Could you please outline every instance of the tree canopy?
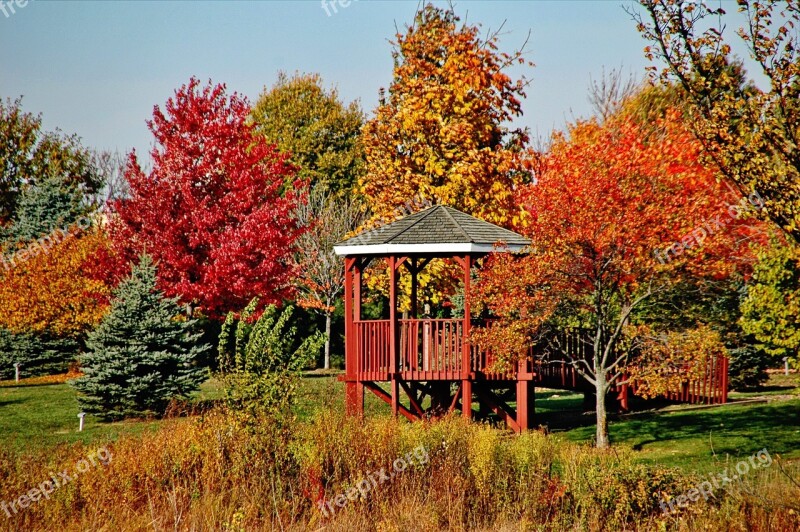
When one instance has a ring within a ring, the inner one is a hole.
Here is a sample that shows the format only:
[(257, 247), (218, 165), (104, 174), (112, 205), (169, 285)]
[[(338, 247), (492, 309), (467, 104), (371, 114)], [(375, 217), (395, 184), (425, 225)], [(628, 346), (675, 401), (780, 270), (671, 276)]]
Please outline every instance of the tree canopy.
[(26, 113), (22, 108), (21, 99), (0, 101), (0, 228), (8, 225), (16, 213), (20, 197), (28, 189), (36, 186), (44, 181), (57, 182), (68, 188), (78, 188), (85, 193), (95, 193), (101, 185), (100, 179), (91, 160), (91, 153), (81, 145), (79, 138), (75, 135), (66, 135), (59, 131), (43, 131), (41, 116)]
[[(597, 446), (608, 445), (604, 400), (608, 389), (621, 380), (629, 355), (624, 346), (634, 312), (687, 274), (700, 273), (712, 277), (728, 276), (736, 266), (730, 258), (745, 220), (734, 219), (719, 231), (709, 232), (708, 221), (729, 210), (728, 202), (737, 202), (738, 195), (716, 180), (715, 170), (698, 162), (700, 146), (683, 124), (680, 113), (675, 109), (649, 128), (659, 132), (657, 136), (644, 134), (644, 127), (626, 115), (600, 123), (595, 119), (572, 124), (566, 134), (554, 133), (550, 150), (539, 161), (536, 182), (516, 191), (519, 203), (525, 214), (520, 229), (532, 242), (530, 254), (517, 258), (501, 254), (491, 257), (476, 286), (476, 303), (485, 305), (501, 322), (476, 334), (476, 339), (504, 359), (513, 361), (527, 353), (528, 347), (548, 338), (551, 326), (588, 329), (592, 359), (570, 359), (570, 353), (558, 345), (554, 346), (597, 391)], [(677, 251), (664, 258), (665, 249)]]
[(394, 69), (387, 99), (382, 94), (380, 104), (364, 128), (363, 140), (366, 157), (366, 172), (361, 181), (361, 187), (377, 219), (389, 219), (412, 198), (451, 206), (491, 222), (508, 226), (515, 218), (514, 189), (529, 180), (526, 145), (528, 138), (526, 131), (508, 128), (508, 122), (522, 114), (521, 100), (525, 95), (526, 79), (512, 80), (505, 70), (514, 63), (527, 64), (521, 51), (510, 54), (499, 52), (497, 34), (484, 39), (479, 36), (479, 27), (463, 24), (451, 9), (441, 9), (428, 4), (418, 12), (412, 25), (399, 35), (393, 51)]
[[(289, 154), (290, 160), (298, 169), (298, 176), (312, 186), (320, 185), (335, 195), (353, 194), (356, 182), (363, 172), (363, 152), (360, 141), (360, 131), (364, 121), (364, 115), (356, 101), (346, 105), (342, 102), (336, 89), (326, 90), (319, 74), (297, 74), (291, 77), (281, 71), (276, 82), (270, 89), (263, 92), (251, 110), (251, 119), (256, 133), (263, 136), (268, 142), (276, 145), (279, 151)], [(294, 184), (288, 181), (287, 186)]]
[(685, 2), (673, 0), (641, 0), (649, 19), (633, 12), (640, 32), (651, 44), (644, 49), (649, 60), (662, 60), (666, 66), (661, 72), (653, 65), (653, 78), (676, 82), (681, 88), (688, 103), (688, 122), (705, 149), (705, 156), (718, 166), (725, 177), (745, 196), (755, 192), (765, 199), (759, 214), (777, 225), (796, 243), (800, 241), (800, 151), (798, 147), (800, 132), (800, 45), (796, 29), (800, 19), (797, 1), (775, 2), (741, 0), (737, 3), (746, 16), (747, 25), (737, 31), (770, 84), (763, 91), (747, 75), (741, 63), (733, 58), (730, 45), (722, 27), (725, 10), (722, 6), (714, 8), (703, 2)]
[[(129, 197), (112, 202), (112, 214), (109, 226), (114, 252), (107, 258), (118, 278), (132, 259), (145, 250), (158, 264), (159, 286), (168, 297), (178, 297), (183, 304), (196, 308), (214, 318), (223, 318), (227, 312), (241, 309), (258, 294), (265, 303), (279, 302), (291, 292), (291, 256), (298, 229), (290, 213), (301, 196), (291, 188), (281, 195), (281, 187), (295, 176), (295, 168), (248, 123), (251, 109), (246, 100), (236, 94), (227, 95), (224, 85), (202, 84), (194, 77), (169, 99), (163, 110), (157, 106), (148, 124), (156, 142), (151, 152), (152, 170), (146, 174), (141, 168), (135, 153), (131, 153), (125, 176), (130, 188)], [(303, 189), (299, 181), (294, 188)]]

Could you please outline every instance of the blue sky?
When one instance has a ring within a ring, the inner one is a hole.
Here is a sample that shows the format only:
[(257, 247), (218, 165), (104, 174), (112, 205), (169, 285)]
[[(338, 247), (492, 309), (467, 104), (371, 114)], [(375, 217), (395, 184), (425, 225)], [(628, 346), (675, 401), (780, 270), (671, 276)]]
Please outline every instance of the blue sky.
[[(134, 147), (142, 154), (152, 142), (144, 120), (192, 75), (227, 84), (228, 88), (255, 100), (264, 87), (273, 84), (278, 71), (320, 72), (326, 84), (337, 86), (344, 101), (359, 100), (368, 115), (376, 104), (379, 87), (389, 85), (392, 65), (390, 40), (398, 28), (411, 21), (418, 1), (359, 0), (327, 16), (319, 0), (227, 2), (211, 1), (197, 2), (32, 0), (7, 18), (0, 11), (0, 98), (23, 95), (25, 110), (43, 114), (45, 126), (79, 134), (87, 146), (124, 152)], [(587, 96), (590, 79), (600, 77), (602, 69), (621, 68), (642, 78), (646, 64), (642, 51), (645, 44), (623, 6), (635, 4), (616, 0), (578, 1), (517, 1), (456, 1), (456, 13), (486, 30), (495, 30), (505, 21), (501, 49), (509, 51), (522, 45), (530, 29), (529, 57), (537, 66), (524, 72), (532, 79), (520, 124), (541, 135), (591, 111)], [(733, 12), (736, 4), (725, 2)]]

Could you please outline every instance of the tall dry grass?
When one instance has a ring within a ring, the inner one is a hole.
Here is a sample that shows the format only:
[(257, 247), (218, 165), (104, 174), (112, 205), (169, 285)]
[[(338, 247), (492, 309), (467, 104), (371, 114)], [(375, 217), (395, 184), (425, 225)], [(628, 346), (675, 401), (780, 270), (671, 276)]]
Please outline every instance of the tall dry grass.
[[(309, 422), (296, 424), (271, 420), (247, 421), (238, 415), (214, 410), (196, 418), (166, 420), (159, 431), (106, 444), (113, 457), (109, 465), (98, 464), (43, 499), (9, 518), (0, 510), (1, 530), (343, 530), (781, 530), (800, 529), (796, 507), (800, 489), (775, 466), (749, 475), (745, 482), (717, 492), (719, 498), (695, 503), (675, 515), (664, 515), (659, 506), (660, 497), (682, 494), (697, 484), (698, 479), (673, 469), (635, 464), (631, 450), (605, 452), (561, 441), (535, 431), (518, 437), (452, 417), (437, 422), (412, 424), (383, 417), (359, 421), (328, 411)], [(48, 478), (52, 472), (70, 469), (96, 449), (77, 445), (60, 448), (48, 456), (0, 451), (0, 501), (11, 501)], [(391, 472), (396, 458), (418, 454), (421, 445), (427, 451), (427, 461), (411, 460), (408, 469), (360, 494), (352, 490), (362, 479), (382, 468)], [(332, 501), (349, 490), (352, 499), (326, 517), (317, 505), (322, 501)], [(797, 479), (800, 468), (794, 466), (790, 473)]]

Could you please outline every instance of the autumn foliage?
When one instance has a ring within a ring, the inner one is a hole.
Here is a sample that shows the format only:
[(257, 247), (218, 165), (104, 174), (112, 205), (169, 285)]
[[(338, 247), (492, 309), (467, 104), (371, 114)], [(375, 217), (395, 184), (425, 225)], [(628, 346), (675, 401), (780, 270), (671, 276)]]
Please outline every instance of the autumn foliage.
[(109, 243), (103, 230), (93, 229), (85, 233), (75, 231), (65, 238), (20, 262), (0, 273), (0, 307), (4, 308), (0, 316), (0, 327), (16, 333), (47, 333), (59, 336), (76, 336), (97, 324), (105, 313), (107, 306), (106, 300), (110, 290), (108, 285), (89, 274), (88, 263), (95, 255), (108, 247)]
[(118, 277), (139, 253), (145, 251), (155, 259), (158, 269), (159, 289), (216, 319), (229, 311), (240, 310), (257, 294), (266, 303), (277, 302), (289, 293), (291, 272), (288, 261), (298, 230), (290, 213), (299, 196), (291, 189), (280, 195), (281, 184), (292, 178), (295, 170), (275, 148), (253, 132), (253, 126), (247, 123), (251, 108), (246, 100), (234, 93), (228, 97), (224, 85), (202, 85), (194, 77), (167, 101), (164, 110), (156, 107), (148, 125), (155, 138), (155, 145), (151, 152), (152, 171), (144, 173), (134, 152), (130, 156), (126, 176), (130, 186), (130, 198), (113, 202), (110, 229), (115, 251), (107, 259)]
[[(635, 312), (689, 274), (723, 278), (737, 268), (733, 255), (747, 255), (747, 246), (738, 242), (745, 232), (746, 217), (731, 217), (717, 230), (708, 232), (709, 222), (729, 211), (729, 204), (739, 204), (739, 195), (716, 180), (715, 170), (699, 163), (700, 146), (683, 125), (680, 114), (674, 110), (646, 128), (624, 115), (601, 123), (594, 119), (571, 126), (567, 134), (554, 134), (550, 151), (542, 155), (535, 183), (519, 190), (518, 199), (525, 213), (519, 230), (532, 241), (530, 254), (520, 257), (500, 255), (490, 258), (476, 290), (477, 300), (501, 320), (499, 325), (476, 333), (476, 340), (507, 360), (514, 360), (526, 353), (527, 347), (541, 340), (550, 326), (588, 328), (592, 340), (590, 360), (570, 359), (570, 352), (560, 353), (597, 391), (598, 447), (608, 446), (604, 397), (613, 384), (622, 382), (628, 354), (622, 348)], [(674, 250), (664, 258), (665, 249)]]
[(522, 114), (521, 101), (526, 83), (525, 78), (515, 81), (504, 71), (510, 64), (527, 62), (518, 54), (499, 53), (496, 35), (485, 40), (479, 36), (480, 27), (460, 24), (452, 10), (444, 10), (428, 5), (418, 13), (414, 24), (403, 34), (399, 34), (393, 55), (395, 66), (388, 97), (375, 111), (375, 116), (365, 124), (363, 138), (367, 168), (361, 184), (377, 219), (391, 219), (397, 208), (406, 205), (411, 198), (451, 206), (491, 222), (508, 226), (514, 217), (514, 188), (526, 180), (526, 135), (524, 131), (507, 129), (506, 123)]
[[(524, 330), (534, 331), (551, 318), (564, 297), (583, 297), (596, 292), (601, 299), (619, 298), (618, 304), (627, 305), (654, 286), (676, 282), (682, 273), (693, 272), (722, 277), (732, 272), (739, 240), (747, 230), (747, 219), (736, 219), (722, 231), (703, 237), (697, 230), (740, 201), (736, 193), (716, 181), (714, 171), (698, 162), (699, 145), (682, 125), (678, 111), (669, 112), (659, 123), (660, 135), (647, 137), (635, 121), (625, 118), (604, 124), (593, 121), (575, 123), (566, 134), (555, 134), (551, 150), (543, 155), (536, 183), (522, 188), (517, 195), (525, 213), (519, 231), (532, 240), (532, 254), (519, 259), (497, 254), (480, 286), (481, 297), (494, 313), (527, 321)], [(659, 260), (670, 247), (695, 234), (700, 236), (678, 254), (670, 253), (665, 260)], [(591, 299), (575, 302), (579, 310), (593, 312), (595, 303)]]

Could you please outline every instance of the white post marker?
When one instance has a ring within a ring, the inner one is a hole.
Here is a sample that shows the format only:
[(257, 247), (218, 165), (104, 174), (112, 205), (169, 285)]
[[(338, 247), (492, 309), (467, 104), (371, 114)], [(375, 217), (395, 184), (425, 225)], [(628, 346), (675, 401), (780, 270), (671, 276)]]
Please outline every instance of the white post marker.
[(17, 382), (18, 383), (20, 379), (20, 364), (18, 363), (14, 363), (15, 371), (15, 382)]
[(789, 358), (787, 357), (783, 357), (784, 365), (785, 375), (789, 376)]
[(83, 411), (76, 416), (79, 418), (79, 432), (82, 431), (83, 431), (84, 425), (84, 419), (86, 415)]

